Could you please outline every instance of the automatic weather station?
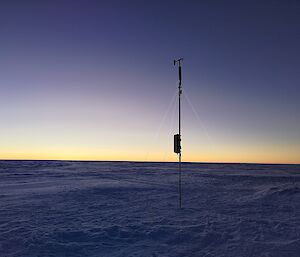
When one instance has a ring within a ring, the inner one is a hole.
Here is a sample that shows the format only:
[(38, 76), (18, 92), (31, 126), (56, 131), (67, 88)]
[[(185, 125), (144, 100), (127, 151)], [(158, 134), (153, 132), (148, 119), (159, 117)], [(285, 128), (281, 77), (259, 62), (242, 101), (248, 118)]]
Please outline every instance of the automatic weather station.
[(181, 210), (182, 206), (182, 197), (181, 168), (182, 149), (181, 146), (181, 104), (182, 84), (182, 75), (181, 70), (182, 72), (181, 64), (183, 60), (183, 58), (179, 58), (181, 59), (174, 60), (174, 65), (175, 67), (177, 63), (178, 65), (178, 74), (179, 78), (178, 85), (178, 134), (174, 134), (174, 151), (178, 156), (178, 170), (179, 168), (178, 177), (178, 184), (179, 202), (179, 207)]

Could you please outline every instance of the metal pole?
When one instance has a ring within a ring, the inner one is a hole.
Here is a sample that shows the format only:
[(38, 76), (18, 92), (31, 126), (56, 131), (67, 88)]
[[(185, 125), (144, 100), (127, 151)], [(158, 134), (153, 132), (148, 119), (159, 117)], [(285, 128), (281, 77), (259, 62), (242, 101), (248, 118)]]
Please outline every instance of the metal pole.
[[(179, 92), (179, 137), (181, 141), (181, 96), (182, 92), (181, 85), (181, 63), (179, 60), (179, 88), (178, 86)], [(182, 156), (181, 143), (180, 145), (179, 162), (179, 207), (181, 210), (182, 206), (182, 194), (181, 171), (181, 154)]]
[(182, 206), (182, 188), (181, 169), (181, 160), (182, 156), (181, 143), (181, 100), (182, 88), (181, 84), (182, 82), (181, 65), (181, 61), (183, 60), (182, 58), (178, 60), (174, 60), (174, 65), (175, 65), (177, 61), (179, 65), (178, 64), (179, 80), (178, 91), (179, 111), (178, 115), (179, 137), (180, 142), (179, 147), (179, 158), (178, 162), (179, 166), (179, 178), (178, 182), (179, 198), (179, 207), (181, 210)]

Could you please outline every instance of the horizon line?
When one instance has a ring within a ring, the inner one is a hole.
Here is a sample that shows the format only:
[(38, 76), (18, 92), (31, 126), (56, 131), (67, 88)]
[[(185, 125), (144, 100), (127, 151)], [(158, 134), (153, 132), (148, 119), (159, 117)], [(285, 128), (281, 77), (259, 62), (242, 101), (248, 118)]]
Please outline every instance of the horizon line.
[[(129, 160), (97, 160), (93, 159), (89, 160), (84, 159), (1, 159), (0, 157), (0, 161), (58, 161), (87, 162), (126, 162), (147, 163), (179, 163), (176, 161), (159, 161)], [(211, 164), (238, 164), (267, 165), (300, 165), (300, 163), (274, 163), (246, 162), (220, 162), (192, 161), (182, 161), (182, 163)]]

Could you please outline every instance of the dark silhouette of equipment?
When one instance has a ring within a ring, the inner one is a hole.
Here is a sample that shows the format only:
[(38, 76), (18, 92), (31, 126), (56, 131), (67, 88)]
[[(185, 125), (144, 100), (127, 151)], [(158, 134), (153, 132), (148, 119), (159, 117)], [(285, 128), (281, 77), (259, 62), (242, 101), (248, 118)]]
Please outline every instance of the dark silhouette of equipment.
[(181, 144), (180, 140), (181, 142), (180, 136), (179, 134), (175, 134), (174, 137), (174, 152), (178, 154), (180, 153), (181, 148)]
[(181, 63), (183, 60), (183, 58), (181, 58), (177, 60), (174, 60), (174, 67), (177, 63), (178, 65), (178, 73), (179, 77), (178, 94), (179, 107), (178, 112), (179, 117), (178, 118), (179, 133), (175, 135), (174, 136), (174, 152), (178, 154), (179, 172), (178, 188), (179, 194), (179, 208), (183, 207), (182, 206), (182, 194), (181, 175), (181, 160), (182, 156), (181, 139), (181, 103), (182, 85), (181, 87), (182, 81), (182, 74)]

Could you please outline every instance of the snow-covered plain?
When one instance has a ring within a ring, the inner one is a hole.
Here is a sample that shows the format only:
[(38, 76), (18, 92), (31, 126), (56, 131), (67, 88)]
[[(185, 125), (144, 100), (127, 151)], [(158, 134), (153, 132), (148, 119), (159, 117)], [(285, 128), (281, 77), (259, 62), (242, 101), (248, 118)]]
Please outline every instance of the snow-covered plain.
[(177, 179), (177, 163), (100, 162), (40, 161), (0, 161), (0, 257), (19, 256), (56, 256), (125, 256), (161, 256), (246, 257), (250, 256), (261, 257), (300, 257), (300, 165), (212, 164), (199, 164), (187, 163), (183, 164), (183, 209), (178, 209)]

